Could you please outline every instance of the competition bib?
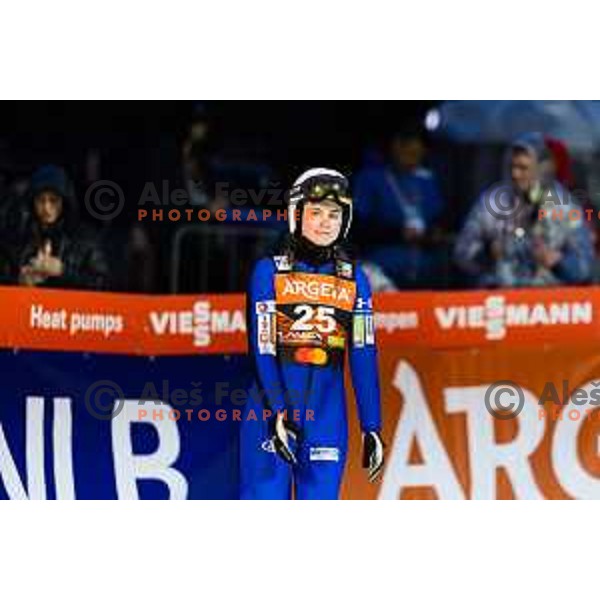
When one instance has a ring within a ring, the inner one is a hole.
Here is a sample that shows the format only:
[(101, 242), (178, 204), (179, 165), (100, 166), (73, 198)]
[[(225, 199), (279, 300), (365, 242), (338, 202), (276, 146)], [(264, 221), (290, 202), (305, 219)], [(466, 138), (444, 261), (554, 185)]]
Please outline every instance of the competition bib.
[(356, 282), (331, 275), (294, 272), (275, 274), (276, 336), (277, 354), (284, 360), (289, 360), (297, 363), (324, 366), (342, 363), (345, 349), (352, 322), (352, 315), (356, 294)]

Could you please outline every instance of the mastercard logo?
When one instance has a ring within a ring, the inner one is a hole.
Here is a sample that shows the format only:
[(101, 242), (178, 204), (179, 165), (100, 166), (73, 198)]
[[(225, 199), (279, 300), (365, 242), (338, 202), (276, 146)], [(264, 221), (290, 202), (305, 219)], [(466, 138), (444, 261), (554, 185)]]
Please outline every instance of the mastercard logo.
[(305, 364), (322, 365), (326, 365), (328, 357), (326, 351), (320, 348), (299, 348), (294, 355), (297, 362)]

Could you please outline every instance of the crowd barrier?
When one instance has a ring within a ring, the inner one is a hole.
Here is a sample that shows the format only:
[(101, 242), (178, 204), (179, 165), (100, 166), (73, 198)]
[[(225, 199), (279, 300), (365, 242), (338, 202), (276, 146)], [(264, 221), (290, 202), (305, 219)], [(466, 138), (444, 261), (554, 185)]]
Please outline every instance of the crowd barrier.
[[(0, 498), (235, 498), (238, 494), (238, 422), (230, 417), (235, 405), (229, 390), (246, 388), (251, 374), (247, 357), (244, 298), (240, 295), (151, 296), (0, 287), (0, 370), (3, 382), (0, 403)], [(343, 498), (600, 498), (600, 351), (600, 290), (593, 288), (556, 288), (539, 290), (381, 294), (375, 300), (387, 464), (381, 482), (370, 485), (360, 464), (360, 437), (352, 394), (349, 385), (350, 447), (342, 494)], [(510, 410), (493, 415), (493, 393)], [(154, 402), (140, 402), (150, 389), (157, 391)], [(183, 418), (184, 411), (195, 406), (194, 418)], [(211, 417), (203, 419), (196, 414), (203, 408)]]
[[(240, 283), (247, 279), (251, 267), (257, 259), (264, 255), (280, 234), (280, 229), (270, 227), (223, 224), (192, 224), (178, 229), (172, 243), (170, 292), (178, 294), (194, 291), (205, 291), (217, 289), (221, 292), (231, 292), (240, 291)], [(224, 260), (214, 260), (220, 256)]]

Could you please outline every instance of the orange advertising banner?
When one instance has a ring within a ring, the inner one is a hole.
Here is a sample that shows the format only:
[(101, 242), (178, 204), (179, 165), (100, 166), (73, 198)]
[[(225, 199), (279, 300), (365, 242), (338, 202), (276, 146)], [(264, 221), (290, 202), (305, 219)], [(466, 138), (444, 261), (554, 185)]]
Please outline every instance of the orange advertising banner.
[[(441, 498), (446, 499), (550, 498), (600, 498), (600, 352), (597, 343), (568, 344), (542, 344), (538, 348), (505, 346), (452, 350), (437, 350), (384, 347), (379, 356), (384, 419), (383, 436), (386, 446), (386, 465), (382, 479), (377, 485), (369, 484), (359, 463), (360, 445), (354, 402), (348, 401), (351, 414), (349, 458), (343, 490), (344, 498), (381, 499)], [(492, 413), (494, 399), (513, 411)]]
[[(375, 302), (386, 451), (386, 466), (380, 483), (370, 485), (360, 464), (360, 435), (350, 388), (351, 433), (349, 457), (343, 489), (344, 498), (600, 498), (600, 290), (593, 288), (558, 288), (538, 290), (430, 293), (422, 292), (377, 295)], [(228, 354), (246, 352), (245, 302), (242, 295), (151, 296), (0, 287), (0, 346), (4, 348), (153, 355)]]
[[(155, 355), (206, 353), (242, 353), (246, 351), (246, 331), (244, 298), (241, 294), (157, 296), (0, 287), (0, 347)], [(600, 340), (600, 290), (592, 288), (555, 288), (551, 289), (501, 292), (451, 292), (441, 293), (419, 292), (381, 294), (375, 298), (375, 322), (380, 349), (390, 345), (444, 349), (487, 347), (495, 349), (553, 343), (578, 344)]]
[(32, 290), (24, 288), (0, 288), (0, 300), (3, 308), (0, 312), (0, 346), (38, 350), (57, 350), (148, 355), (182, 355), (198, 353), (212, 353), (221, 354), (246, 352), (244, 299), (241, 295), (165, 296), (154, 296), (55, 290)]

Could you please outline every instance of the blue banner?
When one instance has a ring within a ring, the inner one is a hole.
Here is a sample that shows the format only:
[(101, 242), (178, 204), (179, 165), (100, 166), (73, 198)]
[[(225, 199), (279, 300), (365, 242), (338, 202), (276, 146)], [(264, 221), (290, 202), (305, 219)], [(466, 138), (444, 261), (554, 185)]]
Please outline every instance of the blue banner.
[(138, 357), (117, 355), (1, 350), (0, 371), (4, 375), (0, 402), (0, 498), (79, 499), (226, 499), (239, 497), (238, 437), (243, 390), (247, 389), (251, 375), (246, 355), (214, 356)]

